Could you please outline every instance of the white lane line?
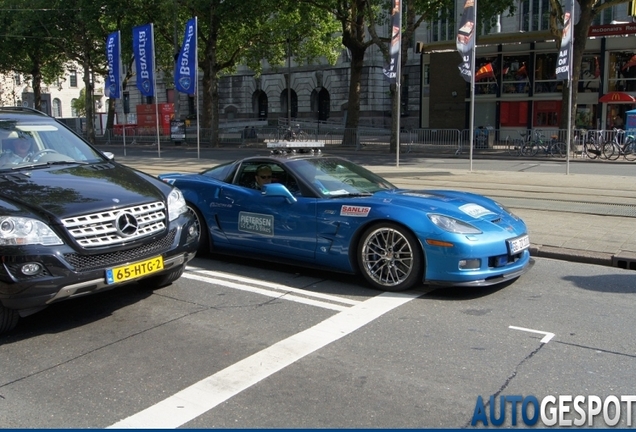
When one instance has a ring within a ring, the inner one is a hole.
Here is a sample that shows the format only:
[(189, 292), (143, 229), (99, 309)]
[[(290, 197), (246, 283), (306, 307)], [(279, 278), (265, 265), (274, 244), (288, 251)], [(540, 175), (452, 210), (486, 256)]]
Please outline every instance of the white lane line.
[(509, 326), (510, 329), (512, 329), (529, 332), (542, 334), (545, 335), (541, 340), (540, 342), (543, 343), (547, 343), (556, 335), (553, 333), (547, 332), (533, 329), (523, 328), (524, 327)]
[(244, 285), (227, 281), (226, 280), (202, 276), (195, 274), (184, 273), (181, 277), (219, 285), (239, 290), (246, 291), (274, 298), (310, 305), (341, 312), (351, 307), (352, 306), (344, 306), (301, 297), (291, 294), (282, 293), (278, 291), (273, 291)]
[(313, 292), (276, 283), (269, 282), (258, 279), (243, 277), (235, 274), (216, 271), (205, 270), (197, 267), (188, 267), (188, 271), (193, 271), (214, 277), (222, 278), (230, 280), (244, 282), (253, 285), (261, 286), (284, 291), (297, 293), (307, 297), (313, 297), (336, 302), (344, 304), (355, 305), (360, 303), (360, 301), (326, 294)]
[(310, 354), (366, 325), (386, 313), (418, 297), (422, 293), (390, 293), (386, 292), (374, 297), (333, 316), (306, 330), (291, 336), (204, 379), (182, 390), (170, 397), (140, 412), (109, 426), (109, 428), (177, 428), (203, 414), (255, 384)]

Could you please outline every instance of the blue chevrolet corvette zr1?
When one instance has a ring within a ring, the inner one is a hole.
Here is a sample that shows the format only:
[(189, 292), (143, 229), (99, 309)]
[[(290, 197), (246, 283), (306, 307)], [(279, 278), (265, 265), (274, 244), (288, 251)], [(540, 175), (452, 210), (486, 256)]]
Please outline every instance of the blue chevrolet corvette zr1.
[[(525, 223), (500, 204), (484, 196), (459, 191), (401, 189), (363, 167), (340, 157), (308, 154), (251, 157), (219, 165), (198, 174), (169, 173), (160, 175), (160, 179), (179, 188), (200, 225), (200, 251), (262, 257), (270, 260), (349, 273), (360, 273), (373, 288), (390, 291), (405, 290), (421, 284), (476, 287), (492, 285), (516, 278), (530, 268), (529, 239)], [(258, 187), (257, 172), (266, 172), (271, 183)]]

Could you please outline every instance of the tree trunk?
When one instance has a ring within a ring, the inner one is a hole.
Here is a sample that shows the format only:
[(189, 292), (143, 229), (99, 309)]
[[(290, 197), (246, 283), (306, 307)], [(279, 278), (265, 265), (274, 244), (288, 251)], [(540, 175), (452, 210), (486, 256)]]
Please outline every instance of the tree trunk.
[(94, 115), (93, 84), (91, 78), (91, 72), (88, 61), (85, 61), (83, 65), (84, 71), (85, 97), (86, 119), (86, 137), (88, 141), (94, 144), (95, 142)]
[(41, 103), (41, 92), (42, 76), (39, 65), (38, 63), (34, 61), (34, 65), (31, 72), (32, 76), (32, 84), (34, 99), (34, 108), (40, 111), (42, 110)]
[(348, 106), (346, 128), (357, 129), (359, 123), (360, 111), (360, 98), (361, 88), (362, 72), (364, 60), (365, 49), (357, 48), (350, 48), (351, 53), (350, 80), (349, 87)]

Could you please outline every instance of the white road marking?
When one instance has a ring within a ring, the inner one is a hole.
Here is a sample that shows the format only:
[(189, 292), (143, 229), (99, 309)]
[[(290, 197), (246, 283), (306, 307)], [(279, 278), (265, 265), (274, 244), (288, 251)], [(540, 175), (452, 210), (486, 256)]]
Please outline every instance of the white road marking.
[(181, 277), (194, 280), (216, 284), (239, 290), (246, 291), (270, 297), (324, 308), (337, 311), (343, 311), (351, 307), (349, 306), (343, 306), (293, 295), (278, 291), (274, 291), (240, 284), (220, 279), (197, 275), (197, 274), (184, 273)]
[[(197, 273), (190, 273), (194, 269), (188, 268), (189, 271), (183, 274), (184, 278), (202, 281), (263, 295), (270, 297), (297, 302), (339, 311), (346, 310), (345, 306), (313, 300), (306, 297), (311, 297), (336, 303), (340, 303), (346, 305), (357, 305), (361, 301), (320, 293), (314, 292), (279, 284), (238, 276), (233, 274), (206, 270), (195, 270)], [(273, 289), (279, 291), (273, 291), (257, 287), (260, 286)], [(235, 283), (238, 281), (257, 286), (253, 286)], [(290, 294), (290, 292), (301, 294), (301, 297)], [(225, 280), (221, 278), (226, 278), (231, 280)]]
[(541, 340), (540, 342), (543, 343), (547, 343), (556, 335), (553, 333), (531, 329), (520, 327), (513, 326), (509, 326), (510, 329), (512, 329), (529, 332), (542, 334), (545, 335)]
[(327, 294), (313, 292), (306, 290), (276, 283), (269, 282), (258, 279), (243, 277), (235, 274), (216, 271), (205, 270), (197, 267), (188, 267), (188, 270), (207, 275), (231, 280), (244, 282), (253, 285), (262, 286), (287, 292), (293, 292), (301, 294), (305, 296), (318, 298), (332, 301), (344, 304), (355, 305), (360, 303), (361, 301), (349, 299), (345, 297), (340, 297)]
[(140, 412), (109, 426), (109, 428), (177, 428), (203, 414), (250, 387), (308, 355), (349, 334), (369, 323), (386, 313), (418, 297), (422, 293), (391, 293), (387, 292), (374, 297), (333, 316), (306, 330), (291, 336), (188, 387), (168, 398)]

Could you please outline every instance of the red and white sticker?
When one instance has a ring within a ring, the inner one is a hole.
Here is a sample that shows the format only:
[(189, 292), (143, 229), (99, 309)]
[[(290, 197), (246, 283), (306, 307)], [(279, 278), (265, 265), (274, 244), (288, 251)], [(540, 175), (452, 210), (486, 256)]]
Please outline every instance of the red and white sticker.
[(354, 206), (342, 205), (340, 215), (342, 216), (363, 217), (367, 217), (371, 209), (370, 207)]

